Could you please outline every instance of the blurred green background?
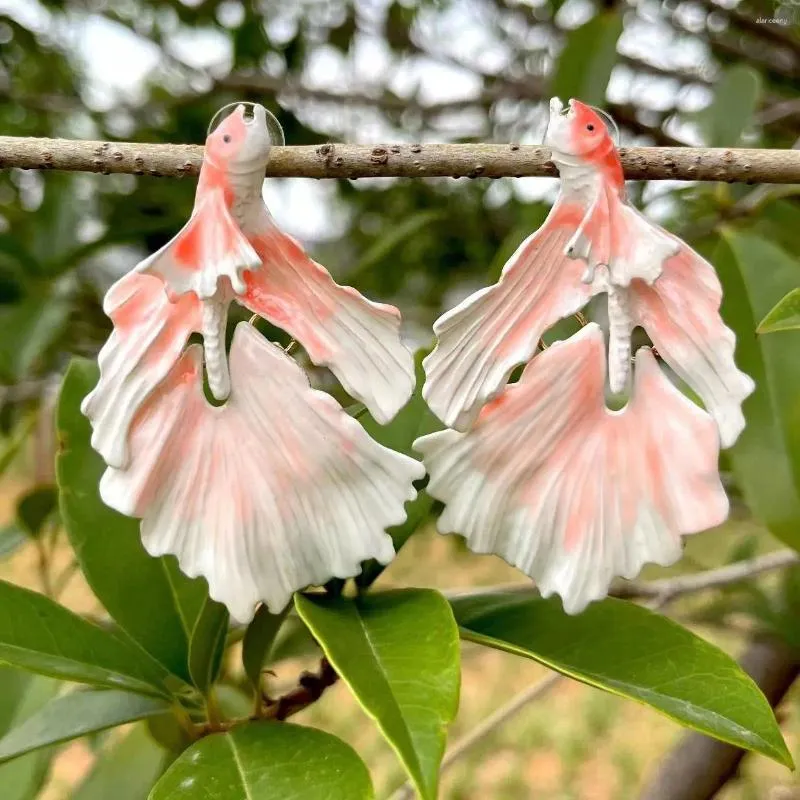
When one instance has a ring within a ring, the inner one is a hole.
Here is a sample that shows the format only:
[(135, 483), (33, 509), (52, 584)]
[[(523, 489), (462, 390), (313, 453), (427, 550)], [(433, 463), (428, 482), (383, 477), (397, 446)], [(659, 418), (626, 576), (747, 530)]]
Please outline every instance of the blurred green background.
[[(622, 144), (793, 147), (800, 139), (800, 5), (764, 1), (591, 2), (587, 0), (295, 0), (229, 0), (52, 2), (0, 0), (0, 135), (202, 143), (213, 112), (233, 99), (260, 101), (278, 116), (290, 145), (340, 141), (372, 143), (430, 141), (539, 143), (552, 93), (607, 108), (621, 127)], [(0, 506), (2, 576), (52, 592), (81, 612), (97, 610), (54, 526), (51, 548), (25, 522), (52, 482), (52, 404), (64, 369), (73, 354), (94, 356), (111, 329), (100, 305), (109, 283), (172, 237), (192, 211), (194, 180), (29, 172), (8, 168), (0, 172)], [(722, 463), (737, 513), (729, 526), (693, 539), (680, 570), (709, 568), (779, 546), (773, 534), (796, 546), (800, 537), (800, 391), (799, 334), (779, 334), (766, 345), (755, 341), (754, 324), (789, 289), (800, 284), (800, 202), (796, 188), (659, 182), (630, 185), (631, 198), (648, 214), (685, 238), (716, 263), (729, 295), (723, 313), (740, 338), (740, 364), (759, 380), (758, 397), (748, 405), (749, 434)], [(427, 347), (433, 319), (468, 293), (496, 279), (505, 260), (546, 215), (558, 184), (550, 179), (448, 179), (332, 181), (268, 180), (264, 193), (277, 222), (296, 237), (341, 281), (402, 309), (409, 344)], [(679, 731), (675, 726), (630, 703), (564, 681), (449, 772), (443, 788), (447, 798), (617, 798), (634, 796)], [(734, 653), (763, 630), (792, 640), (792, 582), (767, 579), (757, 586), (678, 604), (675, 614)], [(494, 558), (471, 556), (453, 539), (438, 539), (427, 525), (409, 544), (381, 582), (449, 587), (520, 579)], [(84, 783), (97, 753), (115, 742), (83, 742), (0, 770), (2, 799), (96, 797)], [(534, 664), (466, 646), (462, 708), (452, 738), (464, 732), (543, 671)], [(341, 685), (302, 716), (354, 742), (384, 790), (402, 782), (399, 766)], [(748, 758), (742, 776), (723, 791), (727, 798), (800, 798), (791, 774), (757, 756)], [(781, 713), (791, 750), (800, 755), (796, 699), (791, 694)], [(44, 552), (61, 573), (56, 579), (41, 567)], [(287, 681), (297, 674), (297, 662), (286, 662)], [(754, 462), (753, 452), (766, 442), (766, 456)]]

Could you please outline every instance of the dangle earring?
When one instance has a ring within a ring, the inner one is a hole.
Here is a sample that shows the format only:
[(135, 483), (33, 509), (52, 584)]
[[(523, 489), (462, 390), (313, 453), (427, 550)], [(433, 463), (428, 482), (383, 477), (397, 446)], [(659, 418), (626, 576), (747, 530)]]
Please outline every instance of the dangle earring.
[[(246, 322), (237, 324), (229, 354), (225, 351), (228, 308), (235, 301), (280, 327), (303, 345), (312, 363), (328, 366), (349, 394), (362, 401), (380, 423), (388, 422), (410, 397), (415, 381), (413, 357), (400, 341), (398, 309), (368, 301), (354, 289), (337, 285), (326, 270), (307, 256), (298, 243), (278, 229), (262, 200), (262, 184), (271, 146), (284, 144), (280, 124), (259, 104), (242, 103), (223, 108), (211, 123), (192, 216), (176, 237), (110, 287), (103, 304), (115, 327), (99, 356), (101, 380), (81, 405), (93, 428), (92, 444), (108, 464), (99, 489), (104, 502), (125, 514), (140, 518), (143, 544), (151, 555), (175, 554), (184, 573), (207, 578), (211, 597), (226, 604), (235, 620), (248, 622), (260, 600), (274, 613), (283, 609), (295, 590), (358, 574), (366, 558), (388, 563), (395, 553), (386, 529), (405, 520), (404, 503), (416, 494), (411, 482), (425, 475), (421, 463), (381, 446), (327, 394), (312, 389), (300, 365)], [(210, 393), (224, 405), (212, 406), (204, 397), (204, 366)], [(186, 345), (191, 333), (201, 333), (204, 344)]]
[[(718, 448), (732, 446), (745, 424), (740, 405), (755, 386), (734, 364), (735, 337), (720, 318), (721, 286), (712, 267), (682, 241), (651, 222), (626, 202), (623, 170), (611, 135), (597, 111), (573, 99), (566, 108), (554, 97), (545, 139), (561, 177), (560, 195), (542, 227), (523, 242), (505, 266), (499, 282), (470, 296), (434, 323), (438, 344), (425, 361), (426, 381), (423, 393), (431, 409), (452, 429), (419, 438), (415, 444), (430, 474), (427, 492), (447, 505), (438, 523), (441, 533), (461, 532), (474, 552), (498, 554), (535, 580), (543, 596), (560, 593), (566, 612), (575, 613), (606, 594), (613, 576), (634, 577), (646, 561), (667, 565), (681, 557), (681, 535), (710, 528), (726, 519), (729, 505), (718, 475)], [(600, 292), (608, 295), (608, 342), (597, 323), (589, 323), (576, 334), (534, 356), (542, 334), (561, 319), (575, 314)], [(630, 388), (631, 334), (636, 325), (644, 328), (658, 352), (644, 346), (635, 355), (629, 401), (620, 412), (606, 406), (606, 378), (612, 394)], [(673, 386), (657, 363), (657, 355), (702, 398), (705, 412)], [(513, 368), (527, 363), (519, 382), (506, 386)]]

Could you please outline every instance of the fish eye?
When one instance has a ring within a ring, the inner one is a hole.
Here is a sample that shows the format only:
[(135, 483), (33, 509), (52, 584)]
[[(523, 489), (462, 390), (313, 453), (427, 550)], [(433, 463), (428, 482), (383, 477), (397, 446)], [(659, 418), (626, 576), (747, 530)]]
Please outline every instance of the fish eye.
[(594, 125), (592, 124), (588, 124), (586, 127), (587, 130), (591, 132), (592, 131), (594, 131)]
[(226, 133), (223, 137), (223, 141), (228, 144), (231, 140), (231, 136), (227, 134)]

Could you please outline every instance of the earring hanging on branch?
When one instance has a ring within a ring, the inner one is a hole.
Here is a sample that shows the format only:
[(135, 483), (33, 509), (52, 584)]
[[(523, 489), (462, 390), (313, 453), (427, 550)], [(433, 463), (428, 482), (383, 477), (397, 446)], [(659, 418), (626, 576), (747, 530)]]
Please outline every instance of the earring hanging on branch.
[[(613, 576), (633, 577), (647, 561), (667, 565), (681, 556), (681, 535), (712, 527), (727, 518), (728, 502), (718, 476), (718, 448), (732, 446), (745, 424), (740, 405), (755, 386), (734, 364), (734, 336), (720, 318), (721, 287), (712, 267), (682, 241), (655, 225), (626, 202), (622, 167), (612, 136), (597, 111), (575, 100), (566, 109), (553, 98), (545, 140), (561, 176), (561, 193), (543, 226), (523, 242), (505, 266), (500, 282), (474, 294), (436, 321), (437, 347), (426, 359), (424, 396), (431, 408), (451, 429), (420, 438), (415, 444), (431, 476), (427, 491), (447, 505), (439, 521), (440, 531), (462, 533), (475, 552), (496, 553), (535, 579), (543, 595), (561, 594), (567, 612), (578, 613), (589, 602), (605, 595)], [(573, 336), (534, 356), (541, 335), (559, 320), (577, 313), (598, 293), (608, 297), (607, 333), (591, 322)], [(640, 348), (631, 367), (631, 334), (637, 325), (645, 329), (663, 361), (702, 398), (706, 412), (685, 397), (666, 377), (649, 347)], [(628, 395), (624, 409), (612, 412), (606, 405), (606, 391)], [(513, 368), (527, 364), (518, 383), (506, 386)]]
[[(246, 322), (236, 326), (229, 354), (225, 348), (229, 303), (236, 302), (279, 326), (302, 344), (313, 363), (329, 367), (349, 393), (365, 404), (379, 422), (387, 422), (409, 398), (415, 383), (413, 359), (399, 338), (400, 314), (394, 307), (370, 302), (352, 288), (338, 286), (324, 268), (310, 259), (296, 242), (277, 228), (262, 199), (263, 177), (271, 146), (284, 143), (279, 123), (259, 104), (232, 104), (212, 119), (192, 217), (174, 239), (111, 287), (103, 304), (115, 327), (99, 356), (101, 378), (81, 407), (93, 425), (92, 444), (109, 465), (99, 487), (104, 502), (123, 513), (140, 518), (143, 543), (151, 555), (175, 554), (185, 573), (207, 577), (211, 597), (226, 604), (234, 618), (247, 622), (259, 600), (278, 613), (298, 589), (357, 574), (362, 561), (372, 558), (386, 564), (395, 553), (385, 529), (405, 520), (404, 503), (416, 494), (411, 482), (425, 475), (421, 463), (377, 444), (330, 396), (310, 388), (307, 377), (295, 361)], [(204, 367), (209, 392), (220, 406), (211, 405), (204, 396)], [(187, 346), (188, 337), (197, 331), (204, 344)]]

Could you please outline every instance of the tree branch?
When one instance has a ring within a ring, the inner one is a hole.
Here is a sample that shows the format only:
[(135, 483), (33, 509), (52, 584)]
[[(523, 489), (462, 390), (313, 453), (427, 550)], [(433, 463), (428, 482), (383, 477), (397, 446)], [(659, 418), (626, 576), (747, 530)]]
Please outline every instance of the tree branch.
[[(512, 144), (440, 144), (366, 145), (327, 144), (318, 146), (275, 147), (265, 174), (271, 177), (349, 178), (377, 177), (492, 177), (557, 176), (547, 148)], [(88, 141), (0, 136), (0, 168), (49, 169), (103, 173), (123, 173), (164, 177), (178, 177), (198, 174), (203, 152), (202, 146)], [(758, 183), (800, 183), (800, 151), (789, 150), (701, 148), (677, 147), (673, 148), (620, 148), (620, 154), (627, 179), (714, 181)]]
[[(542, 697), (564, 677), (558, 673), (551, 673), (544, 678), (521, 691), (456, 742), (446, 753), (441, 763), (439, 773), (441, 775), (490, 735), (515, 716), (530, 703)], [(392, 794), (390, 800), (410, 800), (415, 796), (412, 782), (408, 781)]]
[[(640, 796), (640, 800), (710, 800), (734, 776), (746, 752), (733, 746), (710, 738), (698, 733), (690, 733), (685, 735), (666, 757), (655, 775)], [(779, 704), (796, 679), (800, 670), (797, 654), (782, 641), (775, 637), (754, 638), (741, 658), (739, 663), (759, 686), (773, 707)]]
[(323, 657), (320, 662), (319, 672), (305, 672), (300, 675), (297, 688), (275, 700), (265, 696), (266, 709), (260, 718), (281, 720), (282, 721), (311, 705), (321, 698), (326, 689), (336, 683), (338, 676), (329, 661)]
[(694, 0), (709, 13), (719, 14), (726, 18), (732, 26), (757, 38), (784, 48), (796, 58), (800, 58), (800, 41), (789, 34), (783, 28), (767, 23), (756, 21), (757, 13), (746, 14), (735, 8), (727, 8), (711, 0)]
[(247, 722), (265, 719), (283, 721), (318, 701), (327, 689), (337, 683), (338, 675), (328, 660), (323, 656), (317, 672), (304, 671), (299, 677), (297, 686), (285, 694), (276, 699), (263, 695), (262, 711), (252, 717), (219, 721), (209, 721), (195, 727), (192, 732), (196, 739), (211, 734), (230, 730)]
[(648, 582), (622, 584), (614, 590), (614, 596), (624, 598), (655, 598), (672, 600), (681, 596), (738, 583), (768, 572), (786, 568), (800, 563), (800, 555), (791, 548), (772, 552), (762, 556), (733, 563), (716, 569)]
[[(719, 588), (744, 581), (768, 572), (790, 567), (800, 563), (800, 554), (788, 548), (750, 559), (740, 561), (718, 568), (697, 573), (644, 582), (628, 582), (612, 586), (609, 596), (627, 599), (655, 599), (659, 607), (681, 596), (715, 588)], [(528, 583), (515, 583), (481, 587), (464, 591), (445, 592), (446, 596), (451, 599), (475, 596), (494, 592), (517, 593), (523, 594), (535, 591), (535, 587)]]

